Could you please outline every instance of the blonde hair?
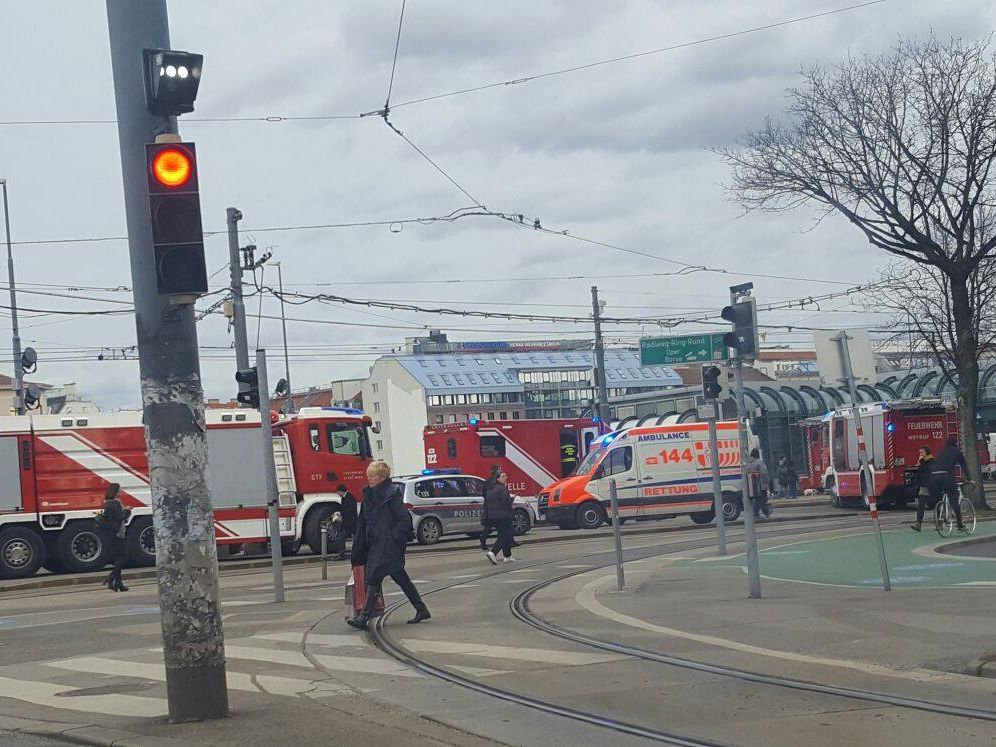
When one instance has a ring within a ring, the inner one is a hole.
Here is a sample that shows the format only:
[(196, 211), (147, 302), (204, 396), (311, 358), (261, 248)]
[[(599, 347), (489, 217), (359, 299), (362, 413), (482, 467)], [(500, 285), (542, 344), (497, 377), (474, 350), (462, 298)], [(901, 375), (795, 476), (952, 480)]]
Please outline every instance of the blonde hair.
[(374, 461), (368, 466), (366, 471), (368, 475), (372, 475), (386, 480), (390, 478), (391, 474), (390, 466), (385, 461)]

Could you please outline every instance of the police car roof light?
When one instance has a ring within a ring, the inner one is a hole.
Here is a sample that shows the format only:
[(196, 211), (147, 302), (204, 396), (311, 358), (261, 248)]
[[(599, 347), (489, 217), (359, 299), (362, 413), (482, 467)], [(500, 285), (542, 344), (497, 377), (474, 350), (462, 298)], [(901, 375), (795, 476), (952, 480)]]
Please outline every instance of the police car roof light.
[(469, 424), (470, 425), (477, 425), (479, 421), (477, 418), (472, 418), (468, 420)]
[(463, 471), (458, 468), (439, 468), (437, 469), (423, 469), (421, 474), (426, 476), (435, 475), (446, 475), (448, 474), (452, 475), (459, 474)]

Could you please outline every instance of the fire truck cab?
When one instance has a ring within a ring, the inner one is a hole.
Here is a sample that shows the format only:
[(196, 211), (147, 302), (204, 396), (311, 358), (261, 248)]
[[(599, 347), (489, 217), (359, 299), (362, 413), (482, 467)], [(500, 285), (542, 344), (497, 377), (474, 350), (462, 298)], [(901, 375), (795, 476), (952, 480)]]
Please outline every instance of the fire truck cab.
[(907, 400), (903, 401), (865, 403), (859, 406), (869, 468), (867, 475), (861, 473), (852, 407), (841, 407), (821, 417), (801, 422), (810, 482), (831, 494), (834, 505), (857, 502), (862, 499), (862, 482), (868, 482), (868, 496), (876, 496), (879, 507), (904, 506), (916, 497), (918, 449), (927, 445), (936, 455), (948, 436), (958, 436), (958, 420), (955, 406), (936, 400)]

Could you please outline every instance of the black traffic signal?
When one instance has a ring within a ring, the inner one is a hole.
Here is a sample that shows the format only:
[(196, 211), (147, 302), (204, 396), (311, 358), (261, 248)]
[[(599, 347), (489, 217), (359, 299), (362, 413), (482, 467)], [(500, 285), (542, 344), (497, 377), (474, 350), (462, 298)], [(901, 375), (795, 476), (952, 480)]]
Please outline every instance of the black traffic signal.
[(756, 310), (756, 301), (752, 298), (747, 298), (723, 309), (721, 313), (722, 318), (732, 323), (734, 330), (725, 334), (723, 339), (725, 346), (737, 350), (739, 358), (754, 359), (759, 346), (758, 341)]
[(235, 379), (238, 383), (246, 385), (245, 389), (240, 388), (236, 398), (239, 403), (250, 405), (255, 409), (259, 409), (260, 403), (260, 396), (258, 378), (258, 371), (256, 367), (236, 371)]
[(713, 365), (706, 365), (702, 367), (702, 393), (704, 398), (708, 400), (717, 400), (722, 391), (722, 387), (719, 381), (721, 374), (721, 370), (717, 367)]
[(196, 152), (194, 143), (159, 143), (146, 146), (153, 247), (157, 276), (157, 288), (160, 295), (200, 295), (207, 292), (207, 278), (199, 197)]

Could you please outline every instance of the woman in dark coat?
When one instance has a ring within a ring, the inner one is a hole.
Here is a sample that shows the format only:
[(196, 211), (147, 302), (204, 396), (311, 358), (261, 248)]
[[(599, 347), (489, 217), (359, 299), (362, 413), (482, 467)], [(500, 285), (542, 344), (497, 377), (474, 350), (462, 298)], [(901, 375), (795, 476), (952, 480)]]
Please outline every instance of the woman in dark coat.
[(405, 508), (400, 489), (390, 481), (390, 469), (385, 462), (372, 462), (367, 469), (368, 488), (364, 490), (351, 557), (352, 567), (365, 566), (366, 599), (363, 609), (354, 617), (346, 620), (350, 626), (361, 630), (366, 628), (385, 578), (389, 576), (401, 589), (417, 612), (408, 624), (415, 624), (432, 617), (405, 569), (405, 552), (407, 544), (414, 538), (411, 516)]
[[(481, 519), (482, 531), (479, 537), (480, 547), (482, 552), (486, 552), (488, 548), (487, 543), (488, 536), (494, 527), (489, 521), (486, 506), (482, 507), (482, 517)], [(497, 482), (498, 477), (501, 473), (501, 469), (499, 465), (492, 465), (490, 473), (483, 486), (482, 491), (482, 496), (486, 497), (487, 493)]]
[(494, 564), (498, 563), (497, 554), (500, 550), (504, 557), (504, 562), (510, 562), (512, 558), (513, 526), (513, 500), (507, 488), (508, 476), (504, 473), (500, 473), (496, 482), (487, 491), (484, 498), (484, 514), (490, 524), (496, 528), (498, 536), (491, 550), (487, 551), (486, 555), (489, 561)]
[(106, 490), (100, 525), (105, 541), (111, 549), (111, 561), (113, 565), (113, 569), (103, 583), (107, 588), (116, 592), (125, 592), (129, 589), (123, 585), (121, 572), (127, 557), (126, 534), (126, 524), (130, 514), (130, 509), (125, 508), (119, 498), (120, 485), (116, 483), (111, 483)]

